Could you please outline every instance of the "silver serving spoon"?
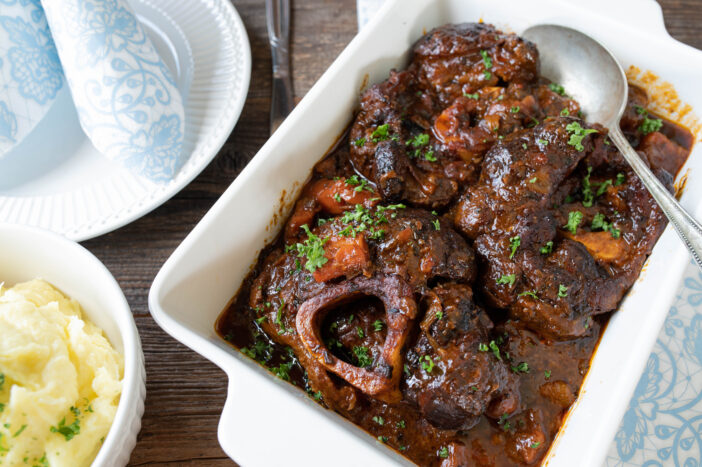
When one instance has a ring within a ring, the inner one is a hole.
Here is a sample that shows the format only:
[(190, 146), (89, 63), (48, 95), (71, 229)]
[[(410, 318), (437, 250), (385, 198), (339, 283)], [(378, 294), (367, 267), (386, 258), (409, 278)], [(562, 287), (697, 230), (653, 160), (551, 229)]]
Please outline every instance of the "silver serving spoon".
[(608, 128), (610, 138), (639, 177), (674, 227), (692, 254), (699, 267), (702, 268), (702, 226), (682, 208), (678, 202), (653, 174), (627, 141), (620, 129), (620, 120), (627, 104), (628, 88), (626, 76), (621, 66), (611, 53), (597, 41), (578, 31), (566, 27), (554, 25), (538, 25), (529, 28), (520, 35), (536, 44), (539, 50), (542, 75), (562, 85), (579, 103), (588, 120), (599, 123)]

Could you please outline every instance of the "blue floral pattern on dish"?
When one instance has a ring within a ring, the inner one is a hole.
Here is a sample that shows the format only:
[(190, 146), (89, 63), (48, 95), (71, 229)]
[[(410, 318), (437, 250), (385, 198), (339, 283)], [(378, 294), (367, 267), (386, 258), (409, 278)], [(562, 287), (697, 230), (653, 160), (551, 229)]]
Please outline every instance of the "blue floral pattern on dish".
[(0, 156), (4, 155), (25, 137), (44, 116), (63, 86), (64, 78), (58, 55), (43, 11), (38, 0), (0, 0)]
[(173, 78), (125, 0), (44, 0), (44, 5), (79, 116), (82, 127), (98, 150), (133, 171), (155, 182), (166, 183), (173, 178), (183, 163), (183, 146), (185, 123), (182, 99)]
[(702, 302), (702, 274), (694, 263), (690, 263), (686, 272), (681, 289), (668, 315), (613, 442), (606, 463), (606, 467), (633, 466), (662, 466), (699, 467), (702, 456), (702, 309), (697, 309)]

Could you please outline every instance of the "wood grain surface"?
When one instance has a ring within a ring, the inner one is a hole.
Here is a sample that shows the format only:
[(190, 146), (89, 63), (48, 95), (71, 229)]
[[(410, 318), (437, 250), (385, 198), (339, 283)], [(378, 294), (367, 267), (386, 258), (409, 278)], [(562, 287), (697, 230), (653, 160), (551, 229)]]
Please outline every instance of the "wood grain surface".
[[(232, 0), (247, 27), (253, 55), (253, 66), (250, 90), (240, 121), (218, 155), (202, 174), (171, 200), (139, 220), (112, 233), (84, 243), (113, 273), (126, 294), (140, 332), (146, 359), (147, 377), (147, 397), (142, 429), (129, 465), (189, 465), (208, 466), (235, 465), (224, 454), (217, 441), (218, 418), (224, 403), (227, 386), (226, 376), (219, 369), (165, 334), (150, 317), (147, 304), (148, 289), (161, 265), (234, 179), (267, 139), (271, 81), (270, 56), (265, 25), (264, 0)], [(294, 10), (292, 22), (292, 65), (296, 98), (303, 96), (357, 32), (355, 0), (292, 0)], [(702, 49), (702, 0), (660, 0), (669, 32), (679, 40)]]

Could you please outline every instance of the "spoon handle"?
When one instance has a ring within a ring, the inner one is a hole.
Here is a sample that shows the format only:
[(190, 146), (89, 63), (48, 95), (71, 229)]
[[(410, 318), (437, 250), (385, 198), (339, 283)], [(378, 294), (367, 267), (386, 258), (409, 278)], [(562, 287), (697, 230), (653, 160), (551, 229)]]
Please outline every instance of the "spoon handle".
[(617, 125), (610, 129), (609, 136), (619, 150), (649, 191), (658, 204), (690, 251), (698, 266), (702, 269), (702, 226), (686, 211), (682, 207), (675, 198), (653, 174), (650, 169), (631, 146)]

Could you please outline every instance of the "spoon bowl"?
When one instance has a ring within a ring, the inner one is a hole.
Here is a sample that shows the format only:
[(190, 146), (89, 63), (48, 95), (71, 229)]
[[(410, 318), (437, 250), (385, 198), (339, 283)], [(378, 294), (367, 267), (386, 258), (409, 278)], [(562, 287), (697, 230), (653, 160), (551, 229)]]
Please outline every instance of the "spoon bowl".
[(578, 101), (587, 120), (599, 123), (608, 127), (618, 123), (627, 103), (628, 87), (626, 76), (621, 66), (609, 51), (597, 41), (579, 31), (557, 25), (542, 25), (529, 28), (521, 36), (537, 44), (540, 54), (541, 74), (564, 87), (568, 94)]
[(642, 160), (623, 134), (620, 128), (620, 119), (626, 107), (628, 98), (628, 85), (625, 73), (616, 58), (600, 43), (583, 33), (570, 28), (556, 25), (535, 25), (522, 32), (522, 37), (536, 44), (539, 51), (542, 75), (563, 86), (567, 93), (578, 101), (585, 116), (590, 122), (598, 122), (609, 129), (609, 137), (638, 176), (656, 201), (690, 251), (698, 265), (702, 270), (702, 226), (682, 208), (675, 198), (650, 170), (647, 163)]

